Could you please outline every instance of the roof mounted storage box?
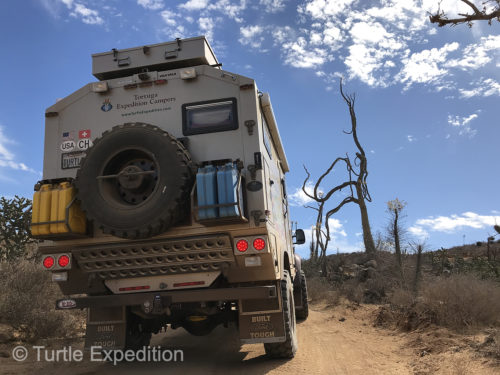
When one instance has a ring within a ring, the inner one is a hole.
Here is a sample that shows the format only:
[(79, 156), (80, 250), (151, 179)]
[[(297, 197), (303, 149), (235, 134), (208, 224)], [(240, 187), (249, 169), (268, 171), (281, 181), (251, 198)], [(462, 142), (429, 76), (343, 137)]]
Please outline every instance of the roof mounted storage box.
[(151, 71), (167, 70), (200, 65), (217, 65), (218, 61), (207, 41), (204, 36), (186, 39), (176, 39), (175, 41), (120, 50), (114, 49), (109, 52), (100, 53), (92, 55), (93, 66), (92, 73), (98, 80), (103, 80), (127, 76), (134, 74), (140, 73), (146, 70)]

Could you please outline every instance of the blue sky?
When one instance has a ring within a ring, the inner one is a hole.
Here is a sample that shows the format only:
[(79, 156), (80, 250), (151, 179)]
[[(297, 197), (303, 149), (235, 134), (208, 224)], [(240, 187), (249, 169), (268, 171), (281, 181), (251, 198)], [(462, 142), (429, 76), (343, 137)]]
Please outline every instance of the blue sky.
[[(315, 219), (314, 211), (301, 207), (308, 202), (300, 191), (305, 175), (302, 165), (307, 165), (314, 182), (335, 157), (354, 152), (352, 139), (341, 131), (349, 127), (348, 112), (338, 93), (339, 76), (345, 78), (345, 91), (356, 93), (359, 138), (368, 154), (368, 184), (373, 200), (368, 207), (373, 231), (383, 230), (387, 223), (386, 202), (397, 197), (407, 202), (406, 225), (413, 240), (426, 240), (429, 249), (483, 240), (493, 231), (492, 225), (500, 222), (499, 176), (498, 165), (500, 132), (498, 110), (500, 102), (500, 23), (438, 28), (428, 22), (427, 11), (436, 10), (437, 1), (386, 0), (382, 1), (322, 0), (131, 0), (127, 1), (65, 0), (0, 1), (0, 17), (2, 89), (0, 93), (0, 195), (11, 197), (15, 194), (31, 197), (33, 185), (39, 179), (42, 165), (45, 108), (94, 79), (91, 75), (91, 54), (99, 52), (172, 40), (176, 37), (207, 36), (224, 69), (255, 78), (260, 89), (270, 93), (291, 169), (288, 178), (288, 190), (291, 197), (293, 219), (303, 228), (309, 228)], [(341, 210), (331, 222), (334, 232), (331, 251), (353, 251), (361, 247), (359, 210), (353, 205)], [(345, 179), (344, 171), (340, 169), (323, 186), (324, 191)], [(460, 1), (444, 0), (441, 7), (453, 14), (460, 11)], [(307, 249), (303, 247), (298, 251), (307, 255)]]

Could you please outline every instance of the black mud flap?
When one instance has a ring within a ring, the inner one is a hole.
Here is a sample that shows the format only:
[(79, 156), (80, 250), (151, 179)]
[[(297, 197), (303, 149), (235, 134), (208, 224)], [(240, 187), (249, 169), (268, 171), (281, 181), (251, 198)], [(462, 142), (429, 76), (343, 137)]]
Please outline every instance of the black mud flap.
[(284, 316), (281, 303), (280, 288), (277, 298), (267, 299), (242, 300), (239, 304), (239, 326), (240, 340), (242, 344), (267, 343), (283, 342), (286, 341)]
[(89, 308), (87, 320), (85, 342), (85, 348), (88, 349), (99, 347), (104, 350), (121, 349), (125, 348), (126, 338), (126, 307), (103, 307), (101, 308)]

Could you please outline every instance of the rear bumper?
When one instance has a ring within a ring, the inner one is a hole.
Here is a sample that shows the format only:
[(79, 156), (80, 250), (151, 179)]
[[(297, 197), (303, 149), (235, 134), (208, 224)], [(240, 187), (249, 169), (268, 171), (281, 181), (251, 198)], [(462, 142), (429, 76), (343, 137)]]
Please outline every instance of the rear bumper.
[[(168, 306), (175, 303), (202, 302), (215, 301), (230, 301), (256, 299), (267, 299), (276, 298), (277, 291), (275, 286), (257, 286), (253, 287), (226, 288), (216, 289), (205, 289), (174, 291), (145, 293), (139, 293), (115, 295), (95, 296), (61, 299), (56, 301), (56, 309), (78, 309), (100, 307), (132, 306), (137, 305), (141, 305), (146, 302), (150, 302), (155, 299), (161, 299), (161, 306)], [(72, 300), (72, 304), (64, 304), (69, 307), (61, 307), (60, 302)]]

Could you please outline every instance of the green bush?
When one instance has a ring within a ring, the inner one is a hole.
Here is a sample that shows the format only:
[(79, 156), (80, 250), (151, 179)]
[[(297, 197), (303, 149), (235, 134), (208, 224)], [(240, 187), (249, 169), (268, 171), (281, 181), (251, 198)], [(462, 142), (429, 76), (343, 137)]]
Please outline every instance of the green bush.
[(67, 336), (72, 337), (79, 331), (83, 317), (83, 313), (79, 311), (75, 313), (55, 310), (55, 299), (62, 297), (59, 288), (51, 280), (50, 273), (42, 269), (40, 265), (26, 260), (21, 260), (14, 262), (6, 262), (0, 263), (0, 291), (0, 323), (8, 324), (21, 331), (27, 340), (34, 340), (42, 338)]

